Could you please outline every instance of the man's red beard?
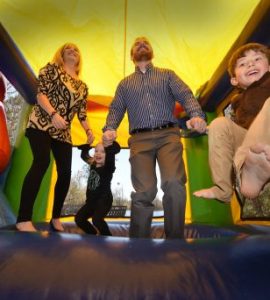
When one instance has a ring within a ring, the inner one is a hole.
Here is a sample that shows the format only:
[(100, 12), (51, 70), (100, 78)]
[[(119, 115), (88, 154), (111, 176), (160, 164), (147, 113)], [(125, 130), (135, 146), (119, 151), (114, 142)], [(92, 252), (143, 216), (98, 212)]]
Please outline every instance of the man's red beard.
[(148, 50), (140, 50), (142, 51), (134, 52), (133, 55), (133, 60), (137, 62), (148, 61), (152, 60), (153, 56), (153, 52)]

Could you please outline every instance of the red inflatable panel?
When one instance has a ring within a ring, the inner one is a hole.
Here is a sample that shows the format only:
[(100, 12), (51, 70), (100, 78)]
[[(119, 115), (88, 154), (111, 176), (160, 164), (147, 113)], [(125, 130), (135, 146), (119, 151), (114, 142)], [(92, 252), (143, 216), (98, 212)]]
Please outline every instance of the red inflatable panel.
[(11, 149), (9, 139), (6, 121), (6, 117), (3, 104), (4, 103), (0, 102), (0, 173), (3, 172), (7, 165), (8, 165), (11, 153)]

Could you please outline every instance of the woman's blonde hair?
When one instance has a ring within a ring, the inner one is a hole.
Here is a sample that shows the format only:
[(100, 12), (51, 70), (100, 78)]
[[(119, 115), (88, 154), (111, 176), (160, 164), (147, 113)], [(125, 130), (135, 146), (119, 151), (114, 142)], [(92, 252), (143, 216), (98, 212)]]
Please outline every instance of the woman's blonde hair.
[(79, 76), (81, 72), (82, 64), (81, 54), (79, 49), (76, 44), (72, 43), (66, 43), (60, 47), (56, 52), (52, 60), (52, 63), (58, 64), (57, 65), (62, 67), (64, 65), (63, 54), (64, 56), (64, 51), (66, 48), (73, 47), (77, 49), (78, 50), (79, 58), (79, 63), (78, 61), (76, 72), (78, 76)]

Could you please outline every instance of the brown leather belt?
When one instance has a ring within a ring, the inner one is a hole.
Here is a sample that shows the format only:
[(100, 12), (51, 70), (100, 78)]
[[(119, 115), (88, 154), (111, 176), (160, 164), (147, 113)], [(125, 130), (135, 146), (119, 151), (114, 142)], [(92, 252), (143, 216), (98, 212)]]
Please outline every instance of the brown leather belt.
[(177, 124), (175, 123), (169, 122), (171, 123), (169, 123), (159, 126), (152, 128), (143, 128), (133, 129), (131, 132), (131, 134), (135, 134), (139, 133), (155, 131), (164, 129), (169, 128), (177, 127)]

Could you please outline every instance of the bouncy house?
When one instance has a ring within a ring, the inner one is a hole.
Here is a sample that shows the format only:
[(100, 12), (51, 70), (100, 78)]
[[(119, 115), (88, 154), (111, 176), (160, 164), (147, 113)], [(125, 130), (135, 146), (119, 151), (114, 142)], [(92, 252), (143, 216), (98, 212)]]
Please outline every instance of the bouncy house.
[[(184, 158), (188, 176), (185, 239), (165, 240), (162, 215), (152, 221), (152, 239), (128, 238), (129, 217), (107, 218), (113, 237), (91, 236), (79, 232), (75, 226), (73, 216), (63, 217), (65, 233), (50, 232), (48, 221), (51, 217), (53, 190), (56, 172), (53, 160), (44, 179), (36, 201), (33, 221), (40, 231), (32, 233), (16, 231), (15, 225), (23, 179), (31, 163), (32, 155), (24, 131), (29, 110), (36, 101), (36, 77), (40, 68), (50, 61), (53, 53), (61, 44), (70, 41), (79, 45), (83, 58), (83, 80), (89, 85), (88, 116), (97, 142), (101, 139), (103, 125), (118, 82), (134, 70), (129, 51), (132, 42), (136, 36), (147, 36), (153, 44), (155, 65), (172, 69), (189, 85), (207, 115), (207, 122), (223, 114), (228, 102), (232, 88), (226, 71), (228, 59), (235, 49), (247, 42), (257, 42), (269, 45), (270, 5), (269, 0), (212, 1), (136, 0), (88, 1), (84, 2), (75, 0), (63, 1), (42, 0), (38, 2), (31, 0), (18, 2), (3, 0), (0, 4), (0, 72), (0, 129), (0, 295), (2, 299), (269, 299), (268, 270), (270, 266), (270, 239), (268, 198), (259, 199), (254, 203), (239, 201), (235, 194), (230, 204), (196, 198), (191, 194), (196, 190), (212, 185), (208, 161), (207, 135), (192, 136), (182, 127), (182, 140), (184, 147)], [(19, 117), (15, 143), (11, 146), (5, 110), (6, 79), (14, 86), (25, 101)], [(127, 149), (128, 131), (128, 120), (125, 116), (118, 130), (118, 141), (123, 149)], [(76, 119), (72, 128), (73, 144), (84, 144), (84, 135)], [(177, 106), (174, 111), (181, 125), (186, 117), (181, 107)]]

